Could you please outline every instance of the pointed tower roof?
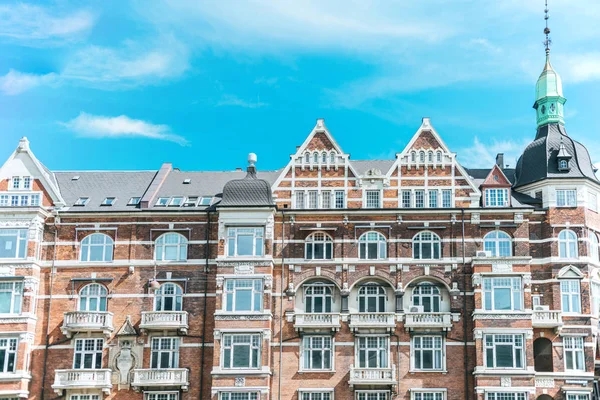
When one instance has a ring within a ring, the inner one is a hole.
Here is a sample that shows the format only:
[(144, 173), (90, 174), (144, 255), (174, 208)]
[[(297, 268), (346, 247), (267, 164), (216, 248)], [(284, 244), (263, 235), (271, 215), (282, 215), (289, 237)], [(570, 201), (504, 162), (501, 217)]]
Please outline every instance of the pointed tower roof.
[(538, 79), (536, 86), (536, 102), (537, 102), (547, 97), (563, 97), (562, 81), (559, 74), (554, 70), (551, 64), (549, 50), (546, 56), (546, 62), (543, 70)]

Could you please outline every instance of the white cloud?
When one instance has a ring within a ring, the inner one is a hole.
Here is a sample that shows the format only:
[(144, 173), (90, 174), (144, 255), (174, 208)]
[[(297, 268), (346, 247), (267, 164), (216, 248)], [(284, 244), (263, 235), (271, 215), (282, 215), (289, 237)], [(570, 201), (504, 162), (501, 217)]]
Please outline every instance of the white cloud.
[(189, 144), (187, 140), (183, 137), (172, 133), (170, 127), (166, 125), (157, 125), (141, 120), (132, 119), (124, 115), (113, 117), (93, 115), (81, 112), (77, 117), (67, 122), (61, 124), (70, 130), (81, 136), (96, 138), (140, 137), (174, 142), (180, 145), (184, 146)]
[(245, 100), (238, 97), (234, 95), (223, 95), (222, 99), (215, 105), (220, 106), (230, 106), (246, 108), (252, 108), (250, 109), (265, 107), (269, 105), (268, 103), (261, 102), (258, 97), (256, 101), (250, 100)]
[(81, 39), (83, 35), (93, 27), (95, 20), (94, 14), (86, 10), (77, 10), (62, 14), (51, 12), (51, 10), (37, 6), (20, 3), (12, 5), (0, 5), (0, 37), (4, 37), (26, 44), (35, 44), (44, 41), (56, 41), (56, 42)]
[(473, 168), (491, 168), (495, 163), (497, 153), (504, 153), (504, 162), (510, 166), (510, 168), (515, 168), (517, 160), (530, 141), (529, 139), (523, 139), (519, 142), (508, 140), (493, 140), (487, 143), (482, 143), (476, 136), (472, 145), (458, 150), (457, 152), (459, 160), (464, 167)]
[(591, 53), (584, 53), (572, 54), (560, 57), (561, 62), (566, 68), (558, 72), (560, 72), (564, 80), (574, 83), (578, 83), (595, 80), (600, 80), (600, 52), (593, 52)]
[(7, 95), (16, 95), (36, 87), (55, 83), (58, 79), (57, 75), (53, 73), (42, 75), (24, 73), (12, 69), (5, 75), (0, 77), (0, 91)]
[(476, 38), (468, 41), (467, 46), (473, 47), (475, 48), (479, 48), (491, 53), (499, 53), (503, 50), (500, 47), (493, 44), (487, 39), (483, 38)]

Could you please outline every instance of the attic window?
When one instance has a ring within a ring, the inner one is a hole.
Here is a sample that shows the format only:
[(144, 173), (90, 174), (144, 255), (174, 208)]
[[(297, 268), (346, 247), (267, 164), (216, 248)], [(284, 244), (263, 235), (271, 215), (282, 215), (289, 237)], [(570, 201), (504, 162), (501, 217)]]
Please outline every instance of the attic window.
[(167, 206), (168, 202), (169, 202), (169, 198), (167, 197), (159, 197), (157, 201), (156, 206)]
[(138, 205), (140, 203), (141, 199), (141, 197), (131, 197), (128, 202), (127, 205)]
[(79, 180), (80, 176), (78, 175), (76, 175), (71, 178), (72, 181), (76, 181)]
[(204, 205), (206, 206), (210, 205), (212, 201), (212, 197), (202, 197), (200, 201), (200, 205)]
[(107, 197), (102, 201), (101, 206), (112, 206), (114, 203), (116, 199), (115, 197)]
[(183, 184), (189, 184), (191, 183), (191, 179), (190, 178), (186, 178), (185, 180), (184, 178)]
[(74, 202), (74, 206), (84, 206), (88, 203), (89, 199), (89, 197), (79, 197), (75, 203)]
[(178, 207), (182, 205), (184, 201), (184, 198), (182, 197), (172, 197), (168, 205), (172, 207)]
[(196, 196), (192, 196), (194, 197), (188, 197), (185, 201), (183, 205), (185, 207), (195, 207), (198, 201), (198, 197)]

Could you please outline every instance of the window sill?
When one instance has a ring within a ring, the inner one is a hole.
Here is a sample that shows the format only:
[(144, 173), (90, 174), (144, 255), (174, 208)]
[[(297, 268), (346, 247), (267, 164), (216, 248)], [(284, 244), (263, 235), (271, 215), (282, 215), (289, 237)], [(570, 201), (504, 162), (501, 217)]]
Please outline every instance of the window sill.
[(15, 314), (0, 314), (0, 324), (13, 324), (35, 322), (37, 321), (37, 317), (33, 315)]
[(15, 381), (24, 379), (28, 380), (32, 380), (32, 376), (25, 371), (16, 371), (18, 372), (10, 373), (0, 373), (0, 381)]
[(534, 376), (535, 372), (532, 367), (524, 368), (489, 368), (481, 366), (476, 366), (474, 372), (475, 375), (509, 375), (530, 376)]
[(431, 373), (439, 373), (444, 374), (444, 375), (448, 373), (448, 371), (444, 369), (445, 370), (416, 370), (412, 369), (408, 371), (411, 374), (426, 373), (430, 374)]
[(299, 369), (298, 372), (300, 374), (309, 374), (313, 373), (317, 374), (320, 373), (324, 373), (335, 374), (336, 372), (336, 370), (335, 369), (313, 370)]
[(251, 375), (271, 375), (271, 372), (268, 366), (264, 366), (260, 369), (223, 369), (219, 367), (215, 367), (211, 372), (211, 375), (224, 375), (228, 376), (235, 375), (240, 375), (244, 376)]
[(249, 312), (227, 311), (216, 311), (214, 314), (215, 320), (271, 320), (272, 316), (271, 312), (266, 310), (262, 312)]

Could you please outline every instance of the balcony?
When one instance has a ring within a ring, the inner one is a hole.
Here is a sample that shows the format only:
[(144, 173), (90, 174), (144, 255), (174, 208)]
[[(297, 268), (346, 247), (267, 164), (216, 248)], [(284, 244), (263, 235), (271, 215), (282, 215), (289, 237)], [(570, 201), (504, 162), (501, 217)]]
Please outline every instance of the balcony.
[(187, 311), (153, 311), (151, 312), (142, 312), (142, 317), (140, 325), (140, 329), (142, 332), (159, 330), (159, 331), (166, 330), (177, 330), (186, 335), (189, 327), (188, 322), (188, 315)]
[(420, 312), (416, 313), (405, 313), (405, 330), (426, 329), (432, 329), (448, 331), (452, 328), (452, 317), (450, 313), (434, 313)]
[(310, 313), (306, 314), (295, 314), (294, 328), (299, 331), (308, 329), (313, 330), (326, 330), (337, 331), (341, 328), (340, 321), (340, 314), (336, 313)]
[(163, 387), (173, 389), (180, 389), (184, 391), (188, 391), (189, 383), (188, 370), (184, 368), (172, 368), (168, 369), (137, 369), (133, 370), (132, 387), (137, 391), (148, 388)]
[(532, 317), (532, 326), (535, 328), (558, 328), (563, 325), (561, 311), (545, 309), (541, 310), (534, 310)]
[(357, 368), (351, 365), (350, 372), (349, 386), (360, 385), (397, 385), (396, 374), (396, 368), (393, 364), (391, 368)]
[(76, 311), (64, 313), (64, 320), (61, 329), (62, 333), (68, 338), (71, 338), (73, 333), (80, 332), (101, 332), (108, 338), (113, 330), (113, 314), (108, 312), (94, 311)]
[(102, 390), (105, 394), (109, 395), (112, 387), (111, 380), (111, 369), (72, 369), (70, 370), (56, 370), (55, 375), (54, 384), (51, 386), (58, 395), (62, 395), (63, 390), (69, 390), (74, 389), (78, 390), (87, 389), (91, 389)]
[(363, 330), (382, 329), (392, 332), (395, 328), (396, 324), (395, 317), (395, 313), (359, 313), (350, 315), (350, 328), (353, 330)]

